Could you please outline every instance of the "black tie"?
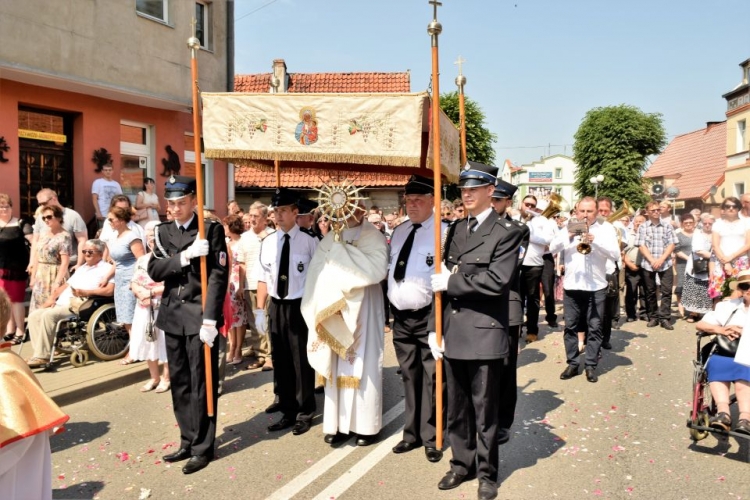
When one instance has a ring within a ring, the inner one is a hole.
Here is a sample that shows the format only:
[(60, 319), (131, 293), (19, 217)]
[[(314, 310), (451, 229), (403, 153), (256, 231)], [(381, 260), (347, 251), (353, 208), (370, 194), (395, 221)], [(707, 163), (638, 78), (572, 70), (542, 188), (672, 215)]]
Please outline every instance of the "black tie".
[(478, 219), (476, 218), (471, 218), (469, 221), (468, 226), (469, 232), (472, 233), (475, 231), (478, 224)]
[(289, 258), (290, 250), (289, 235), (284, 233), (284, 242), (282, 248), (277, 283), (277, 293), (280, 299), (284, 299), (287, 295), (288, 291), (289, 277)]
[(413, 224), (412, 230), (407, 237), (399, 253), (398, 258), (394, 272), (394, 280), (398, 282), (402, 281), (405, 277), (405, 273), (408, 260), (413, 244), (416, 231), (421, 227), (421, 224)]

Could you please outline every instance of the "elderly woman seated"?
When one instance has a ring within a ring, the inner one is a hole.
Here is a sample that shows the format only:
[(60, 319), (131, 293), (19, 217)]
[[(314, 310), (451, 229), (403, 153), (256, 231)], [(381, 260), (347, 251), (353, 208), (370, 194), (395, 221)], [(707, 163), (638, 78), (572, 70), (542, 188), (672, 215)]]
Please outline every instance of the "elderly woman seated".
[[(750, 435), (750, 368), (735, 362), (733, 355), (720, 354), (715, 352), (709, 359), (705, 367), (712, 396), (717, 406), (717, 414), (710, 419), (710, 427), (722, 430), (731, 430), (732, 422), (729, 408), (730, 394), (730, 385), (733, 381), (735, 388), (735, 393), (739, 409), (739, 417), (734, 432)], [(750, 269), (739, 273), (736, 281), (730, 283), (730, 287), (739, 291), (741, 297), (720, 302), (716, 305), (716, 309), (706, 314), (702, 320), (696, 324), (696, 328), (702, 331), (735, 340), (743, 334), (743, 328), (750, 316)]]
[(71, 314), (70, 309), (72, 302), (94, 296), (112, 296), (114, 292), (114, 281), (110, 280), (104, 286), (100, 285), (107, 277), (113, 274), (111, 265), (102, 260), (105, 244), (100, 240), (94, 239), (86, 242), (82, 251), (84, 262), (69, 279), (66, 283), (57, 288), (40, 309), (36, 310), (28, 316), (28, 325), (33, 351), (33, 356), (27, 362), (30, 367), (37, 367), (46, 365), (50, 357), (51, 347), (54, 338), (57, 322)]

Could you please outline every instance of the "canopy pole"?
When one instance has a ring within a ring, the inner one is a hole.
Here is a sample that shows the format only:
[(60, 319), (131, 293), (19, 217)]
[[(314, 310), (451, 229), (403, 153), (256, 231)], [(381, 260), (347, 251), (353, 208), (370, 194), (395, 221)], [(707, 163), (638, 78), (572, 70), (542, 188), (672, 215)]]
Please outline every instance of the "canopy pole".
[(280, 171), (280, 163), (277, 157), (274, 160), (274, 166), (275, 178), (276, 188), (280, 188), (281, 186)]
[(459, 73), (455, 80), (458, 90), (459, 103), (460, 121), (460, 141), (461, 147), (460, 164), (462, 168), (467, 162), (466, 122), (464, 87), (467, 81), (466, 77), (462, 74), (462, 64), (466, 62), (459, 54), (459, 59), (454, 63), (457, 64), (459, 69)]
[[(442, 265), (442, 254), (441, 243), (442, 239), (441, 210), (441, 171), (440, 126), (439, 62), (438, 37), (442, 30), (442, 26), (437, 20), (437, 8), (443, 4), (435, 0), (427, 2), (433, 6), (433, 20), (428, 25), (428, 33), (431, 37), (432, 67), (432, 140), (434, 188), (434, 238), (436, 271), (439, 272)], [(436, 448), (441, 451), (443, 444), (443, 374), (442, 359), (438, 359), (435, 366), (436, 374), (435, 394), (436, 400)], [(435, 327), (437, 343), (442, 346), (442, 295), (439, 291), (434, 294)]]
[[(197, 201), (198, 239), (205, 239), (204, 202), (204, 183), (201, 153), (201, 130), (197, 54), (200, 47), (200, 41), (195, 37), (196, 21), (193, 17), (192, 22), (193, 34), (188, 40), (188, 46), (191, 50), (192, 105), (194, 142)], [(207, 410), (208, 416), (214, 417), (214, 410), (212, 364), (211, 348), (204, 342), (204, 356)], [(200, 272), (202, 305), (204, 312), (207, 294), (207, 265), (206, 256), (200, 256)]]

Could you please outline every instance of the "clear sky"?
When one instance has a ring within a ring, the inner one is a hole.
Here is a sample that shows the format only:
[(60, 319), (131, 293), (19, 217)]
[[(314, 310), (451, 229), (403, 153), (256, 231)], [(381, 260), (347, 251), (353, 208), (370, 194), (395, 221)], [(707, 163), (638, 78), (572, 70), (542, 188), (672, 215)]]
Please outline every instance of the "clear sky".
[[(720, 97), (741, 82), (740, 63), (750, 57), (749, 0), (443, 0), (437, 16), (444, 28), (440, 39), (440, 92), (455, 91), (456, 58), (465, 58), (466, 95), (478, 103), (487, 116), (486, 126), (499, 138), (495, 144), (498, 166), (506, 159), (523, 165), (548, 154), (571, 153), (574, 135), (586, 112), (595, 107), (622, 104), (633, 105), (648, 113), (661, 113), (669, 138), (705, 127), (706, 122), (725, 120), (726, 101)], [(432, 6), (425, 0), (235, 0), (236, 59), (236, 74), (269, 72), (273, 59), (285, 59), (289, 72), (394, 72), (411, 70), (411, 92), (426, 91), (431, 75), (430, 37), (425, 29), (432, 18)]]

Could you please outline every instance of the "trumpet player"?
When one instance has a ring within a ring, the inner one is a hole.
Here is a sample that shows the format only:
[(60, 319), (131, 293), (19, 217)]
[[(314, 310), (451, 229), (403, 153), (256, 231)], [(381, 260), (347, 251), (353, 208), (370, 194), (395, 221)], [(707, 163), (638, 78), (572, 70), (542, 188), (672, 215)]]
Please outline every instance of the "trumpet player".
[(550, 244), (550, 252), (555, 253), (563, 251), (565, 271), (563, 284), (564, 296), (563, 300), (565, 325), (564, 334), (564, 341), (568, 366), (559, 377), (564, 380), (572, 378), (579, 374), (579, 359), (578, 332), (586, 331), (587, 338), (584, 364), (587, 381), (594, 383), (599, 380), (596, 372), (598, 356), (602, 341), (602, 324), (607, 291), (606, 267), (607, 261), (618, 259), (620, 252), (617, 240), (617, 232), (609, 222), (597, 219), (597, 203), (593, 197), (585, 197), (578, 202), (576, 213), (577, 220), (568, 222), (568, 231), (560, 231)]

